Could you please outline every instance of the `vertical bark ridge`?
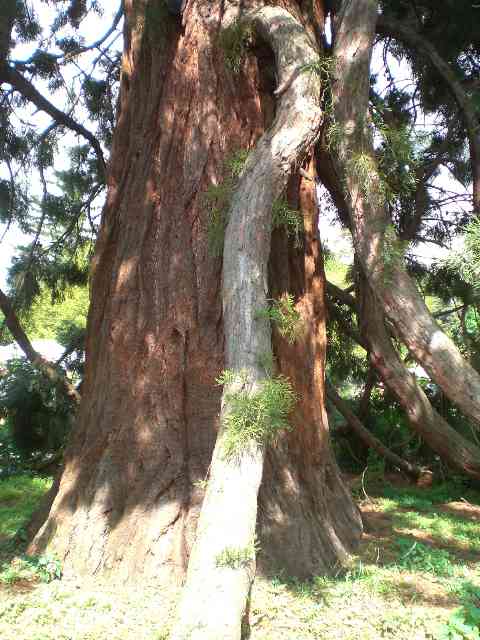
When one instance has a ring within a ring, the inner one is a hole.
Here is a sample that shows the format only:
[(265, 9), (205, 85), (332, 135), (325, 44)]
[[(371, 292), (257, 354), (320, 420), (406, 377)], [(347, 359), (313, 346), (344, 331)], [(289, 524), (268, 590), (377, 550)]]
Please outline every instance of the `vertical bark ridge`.
[[(273, 447), (268, 448), (259, 503), (259, 534), (262, 545), (260, 564), (263, 571), (269, 573), (284, 569), (288, 574), (303, 579), (315, 574), (329, 573), (336, 570), (344, 559), (355, 547), (361, 534), (361, 518), (342, 480), (330, 446), (324, 388), (326, 341), (325, 279), (318, 226), (318, 210), (315, 199), (313, 183), (297, 179), (291, 181), (289, 201), (303, 213), (305, 228), (304, 246), (296, 249), (280, 230), (274, 233), (270, 269), (271, 294), (275, 299), (288, 291), (295, 296), (304, 331), (303, 336), (293, 345), (289, 345), (278, 333), (274, 331), (274, 352), (279, 371), (291, 379), (299, 397), (298, 405), (292, 417), (292, 430)], [(307, 530), (303, 523), (305, 518), (315, 524)]]

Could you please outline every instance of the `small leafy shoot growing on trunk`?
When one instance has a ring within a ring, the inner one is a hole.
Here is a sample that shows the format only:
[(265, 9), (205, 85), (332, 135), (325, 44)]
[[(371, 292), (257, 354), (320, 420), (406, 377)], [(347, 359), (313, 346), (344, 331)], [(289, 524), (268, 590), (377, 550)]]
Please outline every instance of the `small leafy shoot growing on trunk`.
[(345, 127), (340, 123), (332, 122), (328, 128), (326, 134), (326, 146), (329, 152), (336, 152), (340, 150), (340, 143), (345, 136)]
[(385, 187), (383, 183), (380, 179), (378, 173), (375, 159), (369, 153), (356, 153), (347, 161), (347, 171), (350, 176), (354, 177), (359, 184), (364, 197), (374, 201), (380, 204), (385, 201)]
[(330, 89), (333, 70), (333, 59), (324, 56), (319, 58), (315, 61), (304, 65), (301, 69), (302, 73), (309, 74), (317, 79), (319, 77), (322, 81), (319, 88), (317, 81), (315, 84), (318, 95), (318, 103), (325, 102), (324, 109), (326, 111), (331, 111), (331, 93)]
[(318, 76), (326, 81), (330, 81), (332, 76), (334, 59), (324, 56), (320, 57), (315, 61), (304, 65), (301, 70), (305, 73), (310, 73)]
[(275, 359), (270, 350), (269, 352), (265, 352), (258, 355), (257, 361), (259, 365), (264, 371), (267, 376), (271, 377), (275, 369)]
[(288, 237), (293, 237), (295, 240), (295, 247), (300, 248), (302, 245), (302, 240), (301, 236), (304, 230), (304, 224), (302, 214), (297, 210), (292, 208), (284, 198), (280, 198), (275, 200), (272, 207), (272, 229), (276, 229), (282, 227), (286, 230)]
[(393, 225), (389, 224), (385, 230), (383, 245), (384, 280), (388, 284), (391, 279), (391, 275), (393, 270), (396, 265), (402, 265), (406, 250), (408, 246), (408, 241), (400, 240)]
[(207, 225), (208, 245), (210, 254), (214, 257), (220, 257), (223, 253), (225, 229), (228, 222), (228, 215), (234, 190), (247, 160), (249, 151), (241, 149), (228, 156), (224, 164), (224, 179), (216, 185), (210, 185), (207, 190), (204, 196), (204, 205), (208, 213)]
[(259, 547), (257, 541), (255, 541), (243, 548), (229, 547), (224, 548), (220, 554), (216, 558), (216, 567), (227, 567), (233, 569), (248, 567), (255, 559), (256, 551), (257, 553)]
[(243, 372), (238, 373), (226, 369), (217, 380), (217, 383), (224, 386), (237, 385), (236, 390), (226, 393), (226, 409), (223, 419), (224, 432), (223, 437), (223, 450), (225, 459), (236, 457), (253, 445), (264, 445), (273, 441), (280, 431), (290, 428), (287, 418), (294, 406), (297, 398), (289, 380), (285, 376), (269, 377), (260, 382), (256, 391), (248, 391), (247, 374)]
[(295, 307), (295, 301), (292, 294), (286, 293), (277, 300), (272, 300), (269, 307), (258, 312), (257, 317), (268, 319), (276, 326), (281, 336), (283, 337), (292, 345), (300, 335), (304, 329), (301, 316)]
[(221, 32), (219, 38), (219, 47), (223, 50), (225, 65), (230, 71), (236, 74), (240, 72), (253, 38), (253, 30), (251, 25), (247, 21), (237, 20)]

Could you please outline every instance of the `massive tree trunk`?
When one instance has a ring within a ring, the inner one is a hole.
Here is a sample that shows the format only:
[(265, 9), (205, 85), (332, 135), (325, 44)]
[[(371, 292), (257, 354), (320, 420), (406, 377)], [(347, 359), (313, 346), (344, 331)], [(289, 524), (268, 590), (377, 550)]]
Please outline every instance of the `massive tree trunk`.
[[(228, 215), (223, 253), (223, 314), (225, 334), (225, 363), (230, 378), (224, 385), (220, 430), (211, 465), (208, 487), (201, 513), (174, 635), (175, 640), (202, 639), (236, 640), (241, 634), (241, 621), (245, 614), (256, 562), (255, 540), (258, 492), (262, 478), (268, 423), (256, 426), (256, 434), (230, 443), (233, 428), (225, 423), (235, 410), (230, 405), (240, 393), (252, 406), (267, 382), (275, 382), (269, 363), (272, 359), (270, 319), (258, 315), (268, 307), (268, 272), (272, 227), (272, 208), (286, 188), (289, 174), (301, 164), (319, 137), (322, 115), (318, 104), (320, 78), (313, 80), (299, 70), (316, 62), (318, 55), (308, 40), (305, 29), (290, 13), (280, 7), (264, 7), (250, 14), (245, 12), (243, 18), (271, 47), (275, 54), (277, 76), (284, 87), (274, 122), (257, 143), (241, 174)], [(286, 387), (284, 393), (290, 396)]]
[[(51, 549), (62, 559), (66, 573), (95, 574), (129, 580), (150, 578), (165, 586), (184, 579), (202, 502), (218, 428), (221, 393), (214, 380), (224, 368), (224, 336), (221, 295), (221, 261), (208, 253), (205, 192), (210, 183), (220, 183), (225, 160), (235, 149), (252, 149), (271, 119), (274, 85), (260, 73), (256, 57), (249, 54), (238, 77), (227, 70), (218, 38), (225, 10), (236, 10), (236, 3), (206, 0), (189, 1), (182, 25), (174, 18), (158, 17), (141, 3), (127, 0), (125, 38), (119, 111), (109, 174), (109, 190), (94, 262), (91, 306), (88, 327), (86, 376), (78, 423), (67, 451), (64, 470), (48, 516), (35, 537), (31, 550)], [(259, 539), (266, 568), (274, 560), (298, 577), (330, 569), (357, 543), (361, 528), (359, 517), (343, 485), (330, 450), (323, 406), (324, 313), (322, 296), (317, 300), (320, 322), (312, 321), (302, 343), (289, 348), (294, 355), (310, 348), (310, 367), (292, 370), (279, 356), (280, 370), (290, 376), (294, 387), (305, 396), (292, 416), (293, 431), (269, 449), (260, 492)], [(321, 403), (313, 410), (303, 411), (309, 393)], [(274, 55), (260, 42), (257, 50), (272, 63)], [(294, 1), (282, 3), (302, 18)], [(288, 547), (278, 547), (288, 536)], [(287, 174), (287, 161), (280, 171)]]
[(334, 122), (331, 138), (335, 141), (335, 163), (344, 185), (356, 255), (370, 283), (400, 338), (412, 355), (425, 369), (446, 394), (476, 426), (480, 427), (480, 376), (463, 357), (453, 342), (441, 329), (432, 317), (414, 283), (406, 271), (401, 253), (401, 246), (391, 225), (385, 204), (381, 180), (376, 164), (374, 147), (369, 128), (369, 68), (379, 4), (374, 0), (344, 2), (336, 20), (334, 55), (334, 76), (332, 87)]

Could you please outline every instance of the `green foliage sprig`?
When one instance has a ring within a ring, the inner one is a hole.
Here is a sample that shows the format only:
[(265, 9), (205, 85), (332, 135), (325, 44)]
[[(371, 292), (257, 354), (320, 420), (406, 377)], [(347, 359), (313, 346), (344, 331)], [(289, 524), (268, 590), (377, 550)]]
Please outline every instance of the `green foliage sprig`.
[(207, 212), (207, 231), (209, 252), (214, 257), (218, 257), (223, 254), (223, 250), (225, 230), (228, 222), (228, 216), (232, 198), (236, 185), (246, 163), (249, 154), (248, 150), (241, 149), (229, 155), (224, 164), (224, 178), (217, 184), (209, 186), (204, 196), (204, 205)]
[(292, 345), (301, 334), (303, 329), (302, 317), (295, 307), (295, 300), (292, 294), (286, 293), (278, 299), (271, 300), (268, 308), (258, 312), (257, 317), (268, 319), (276, 326), (280, 334)]
[(217, 555), (216, 560), (216, 567), (227, 567), (233, 569), (248, 567), (255, 560), (255, 556), (259, 548), (259, 543), (255, 540), (245, 547), (225, 547), (220, 554)]
[(327, 113), (331, 113), (331, 82), (334, 70), (334, 59), (326, 56), (320, 56), (313, 62), (302, 65), (301, 72), (306, 73), (321, 80), (318, 90), (317, 88), (316, 90), (318, 94), (317, 98), (319, 103), (323, 103), (323, 110)]
[(480, 640), (480, 608), (472, 604), (468, 604), (461, 608), (456, 610), (449, 618), (439, 631), (438, 640)]
[(250, 23), (242, 20), (237, 20), (230, 25), (226, 29), (222, 30), (219, 36), (219, 47), (223, 50), (225, 65), (232, 73), (239, 73), (247, 54), (248, 49), (252, 43), (253, 35), (253, 29)]
[[(224, 370), (217, 380), (217, 384), (224, 386), (226, 390), (225, 394), (226, 408), (223, 418), (223, 426), (225, 431), (223, 437), (223, 452), (227, 459), (238, 455), (253, 444), (264, 445), (273, 441), (280, 431), (291, 428), (287, 419), (296, 402), (297, 396), (290, 382), (285, 376), (269, 377), (260, 382), (256, 391), (252, 392), (247, 389), (248, 382), (246, 373)], [(227, 390), (229, 386), (238, 387), (231, 391)]]
[(384, 270), (384, 280), (388, 283), (391, 277), (392, 271), (395, 265), (401, 264), (408, 246), (408, 241), (405, 241), (398, 238), (396, 231), (393, 225), (389, 224), (385, 230), (382, 253)]
[(375, 158), (370, 153), (354, 153), (348, 160), (346, 164), (346, 169), (348, 176), (354, 178), (358, 183), (362, 192), (363, 196), (371, 201), (375, 201), (381, 204), (385, 201), (385, 193), (386, 195), (385, 185), (378, 171)]
[(294, 238), (296, 247), (298, 248), (302, 246), (302, 236), (304, 229), (304, 222), (301, 212), (291, 207), (285, 198), (277, 198), (272, 205), (272, 229), (281, 228), (285, 229), (288, 236)]
[(73, 417), (73, 408), (64, 393), (60, 390), (24, 359), (9, 360), (0, 379), (0, 411), (7, 420), (7, 429), (18, 451), (24, 454), (31, 454), (37, 452), (49, 452), (59, 450), (63, 445), (70, 428)]
[(48, 583), (62, 578), (62, 569), (61, 562), (55, 557), (41, 555), (37, 556), (21, 555), (17, 560), (15, 564), (12, 563), (0, 571), (0, 583), (9, 584), (13, 584), (19, 580), (37, 579), (41, 582)]
[(443, 265), (447, 271), (460, 276), (464, 282), (471, 286), (475, 294), (480, 294), (480, 220), (474, 219), (469, 223), (465, 229), (464, 246), (461, 252), (455, 253), (447, 258), (443, 263)]

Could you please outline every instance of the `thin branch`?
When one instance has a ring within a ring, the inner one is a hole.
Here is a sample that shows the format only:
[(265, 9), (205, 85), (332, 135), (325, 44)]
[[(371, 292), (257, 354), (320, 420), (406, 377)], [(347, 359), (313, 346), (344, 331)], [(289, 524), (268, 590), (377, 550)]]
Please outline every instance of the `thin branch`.
[(61, 111), (45, 98), (34, 86), (34, 85), (15, 69), (7, 67), (3, 69), (3, 73), (0, 73), (0, 82), (6, 82), (10, 84), (26, 98), (32, 102), (38, 109), (47, 113), (53, 118), (58, 125), (62, 125), (75, 132), (90, 142), (96, 154), (102, 176), (105, 177), (106, 169), (106, 165), (100, 143), (96, 137), (82, 125), (77, 122), (69, 115)]
[(427, 58), (448, 87), (460, 109), (467, 134), (469, 143), (473, 177), (473, 203), (475, 212), (480, 216), (480, 129), (475, 106), (463, 87), (462, 83), (446, 60), (444, 60), (435, 47), (424, 35), (419, 33), (412, 28), (391, 18), (380, 15), (377, 21), (377, 31), (380, 35), (393, 37), (416, 50)]
[[(60, 65), (63, 62), (68, 62), (72, 59), (84, 53), (95, 49), (99, 49), (114, 32), (119, 24), (124, 12), (123, 0), (122, 1), (110, 27), (101, 38), (89, 45), (82, 46), (70, 52), (58, 54), (54, 54), (46, 52), (45, 54), (52, 58), (60, 61)], [(27, 67), (35, 61), (32, 57), (24, 61), (17, 60), (13, 61), (15, 65), (21, 66), (23, 68)], [(115, 41), (115, 38), (109, 46)]]

